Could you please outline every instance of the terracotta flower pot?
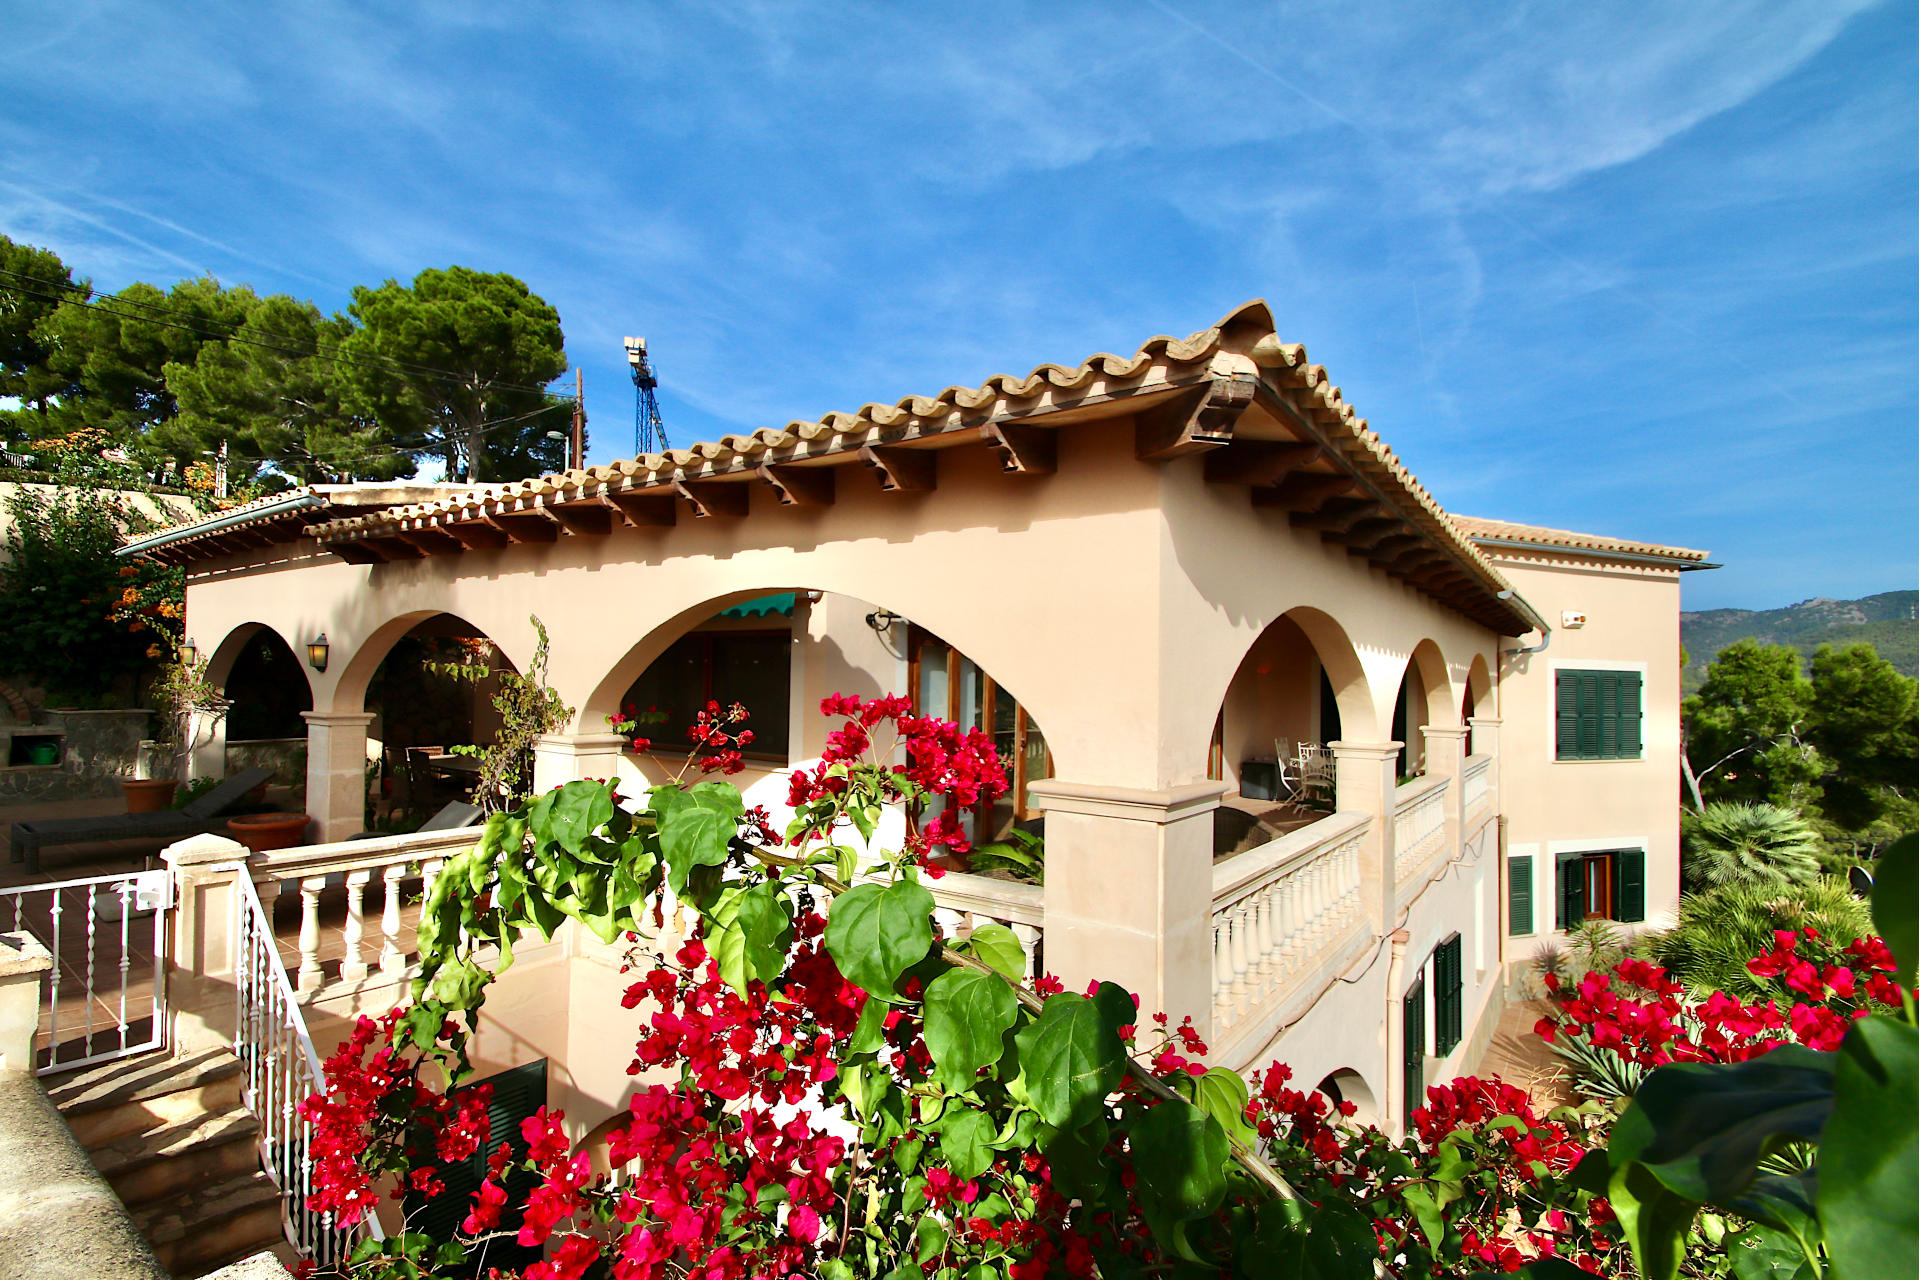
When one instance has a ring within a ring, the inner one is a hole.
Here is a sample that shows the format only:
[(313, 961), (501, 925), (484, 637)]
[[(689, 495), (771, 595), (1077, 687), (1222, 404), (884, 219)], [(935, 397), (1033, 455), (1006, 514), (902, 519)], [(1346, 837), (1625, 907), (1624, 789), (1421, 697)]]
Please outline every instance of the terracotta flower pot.
[(171, 805), (178, 783), (176, 779), (128, 779), (123, 781), (127, 813), (146, 813), (163, 811)]
[(264, 813), (238, 816), (228, 820), (227, 827), (231, 836), (255, 853), (292, 847), (301, 843), (310, 820), (305, 813)]

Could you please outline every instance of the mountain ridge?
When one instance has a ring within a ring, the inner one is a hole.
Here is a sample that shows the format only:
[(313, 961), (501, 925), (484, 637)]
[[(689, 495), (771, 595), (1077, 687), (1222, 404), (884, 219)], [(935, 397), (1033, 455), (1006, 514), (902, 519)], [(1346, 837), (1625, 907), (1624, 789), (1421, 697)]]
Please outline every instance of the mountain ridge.
[(1848, 601), (1820, 596), (1771, 610), (1717, 609), (1681, 613), (1681, 637), (1689, 660), (1682, 673), (1683, 694), (1695, 692), (1705, 677), (1707, 666), (1721, 650), (1741, 639), (1792, 646), (1807, 658), (1822, 644), (1843, 646), (1866, 641), (1906, 676), (1915, 676), (1920, 662), (1920, 625), (1914, 616), (1920, 607), (1920, 590), (1888, 591)]

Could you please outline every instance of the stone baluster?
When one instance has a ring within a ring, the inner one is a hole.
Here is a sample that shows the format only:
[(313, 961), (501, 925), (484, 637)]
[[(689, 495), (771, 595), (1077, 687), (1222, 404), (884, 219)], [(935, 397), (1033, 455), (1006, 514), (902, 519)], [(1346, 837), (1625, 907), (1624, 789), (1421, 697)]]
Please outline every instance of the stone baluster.
[(298, 938), (299, 962), (296, 987), (303, 992), (319, 987), (322, 978), (322, 968), (318, 957), (319, 939), (319, 896), (325, 885), (325, 875), (305, 877), (300, 881), (301, 921)]
[(388, 975), (396, 974), (405, 967), (406, 959), (397, 944), (402, 922), (401, 909), (402, 883), (408, 870), (404, 863), (396, 863), (382, 869), (384, 896), (381, 924), (382, 932), (382, 945), (378, 963), (380, 973)]
[(1025, 924), (1014, 924), (1010, 926), (1020, 944), (1025, 957), (1025, 969), (1024, 978), (1029, 982), (1039, 974), (1039, 965), (1037, 959), (1041, 933), (1038, 928)]
[(344, 950), (341, 965), (341, 979), (349, 981), (356, 981), (365, 977), (370, 969), (364, 954), (365, 925), (364, 912), (365, 893), (372, 874), (370, 869), (359, 869), (346, 873), (347, 909), (343, 932)]

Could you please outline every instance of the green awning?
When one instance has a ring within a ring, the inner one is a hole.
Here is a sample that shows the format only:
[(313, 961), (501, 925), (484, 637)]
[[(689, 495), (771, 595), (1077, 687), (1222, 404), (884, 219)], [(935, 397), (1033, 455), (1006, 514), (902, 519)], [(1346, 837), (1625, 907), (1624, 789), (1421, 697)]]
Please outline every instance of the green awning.
[(791, 616), (795, 609), (796, 592), (783, 592), (751, 599), (724, 610), (717, 616), (728, 618), (745, 618), (768, 617), (776, 615)]

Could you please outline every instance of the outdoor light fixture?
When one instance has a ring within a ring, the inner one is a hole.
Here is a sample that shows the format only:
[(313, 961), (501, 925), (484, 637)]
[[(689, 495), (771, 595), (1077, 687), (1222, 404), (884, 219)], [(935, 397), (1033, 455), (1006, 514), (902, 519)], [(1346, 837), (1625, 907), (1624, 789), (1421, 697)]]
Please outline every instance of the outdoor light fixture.
[(178, 657), (182, 665), (190, 667), (194, 665), (198, 656), (197, 647), (192, 639), (188, 638), (178, 649)]
[(878, 634), (883, 634), (905, 619), (883, 608), (867, 614), (865, 618), (866, 624)]
[(324, 672), (328, 666), (329, 646), (325, 633), (323, 632), (307, 644), (307, 654), (309, 663), (316, 671)]

